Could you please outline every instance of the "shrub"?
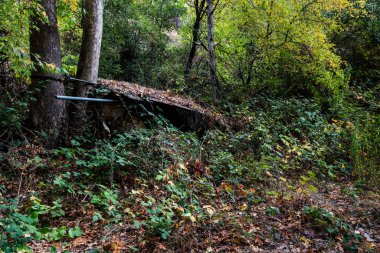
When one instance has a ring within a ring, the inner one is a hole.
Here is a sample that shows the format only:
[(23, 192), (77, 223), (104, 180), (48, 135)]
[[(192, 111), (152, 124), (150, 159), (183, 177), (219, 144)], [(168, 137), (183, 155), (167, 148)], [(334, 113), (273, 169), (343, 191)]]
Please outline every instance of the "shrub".
[(350, 149), (351, 157), (353, 162), (354, 168), (353, 174), (358, 178), (365, 181), (371, 185), (376, 186), (380, 184), (380, 159), (379, 161), (380, 153), (380, 116), (373, 116), (367, 115), (364, 121), (360, 122), (359, 121), (355, 124), (355, 128), (352, 134), (351, 144)]

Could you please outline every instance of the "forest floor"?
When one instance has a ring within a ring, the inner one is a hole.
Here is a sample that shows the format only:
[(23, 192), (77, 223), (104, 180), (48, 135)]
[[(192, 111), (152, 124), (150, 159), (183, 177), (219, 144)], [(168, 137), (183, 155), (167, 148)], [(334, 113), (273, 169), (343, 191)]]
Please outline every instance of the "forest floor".
[[(108, 138), (101, 139), (91, 132), (72, 140), (70, 145), (49, 150), (42, 147), (39, 140), (21, 135), (25, 140), (16, 139), (0, 151), (0, 252), (123, 252), (336, 252), (380, 252), (380, 201), (378, 159), (378, 126), (380, 118), (373, 117), (359, 107), (345, 116), (335, 117), (322, 113), (318, 102), (308, 99), (278, 99), (259, 97), (236, 109), (235, 115), (246, 120), (245, 128), (238, 131), (211, 129), (202, 134), (182, 131), (160, 116), (154, 115), (147, 117), (147, 127), (139, 127), (123, 132), (115, 132)], [(357, 115), (362, 115), (362, 121), (357, 120)]]
[[(139, 178), (132, 178), (122, 186), (125, 190), (119, 194), (118, 201), (106, 207), (110, 210), (118, 208), (121, 215), (116, 221), (105, 219), (94, 220), (94, 216), (98, 211), (93, 202), (88, 201), (89, 196), (85, 194), (79, 195), (72, 194), (65, 197), (62, 203), (65, 215), (52, 221), (48, 216), (41, 216), (41, 223), (47, 222), (54, 227), (64, 226), (68, 227), (79, 226), (82, 232), (80, 236), (74, 239), (63, 239), (58, 242), (42, 240), (29, 242), (32, 252), (202, 252), (380, 252), (380, 193), (360, 190), (351, 183), (343, 179), (339, 180), (314, 181), (312, 187), (310, 182), (300, 184), (292, 179), (292, 175), (277, 177), (268, 172), (260, 183), (253, 188), (247, 188), (243, 185), (233, 185), (223, 182), (210, 192), (195, 192), (193, 196), (204, 210), (205, 216), (182, 215), (175, 223), (167, 238), (163, 239), (160, 235), (149, 232), (144, 226), (139, 226), (136, 222), (143, 220), (151, 211), (150, 199), (152, 202), (168, 195), (167, 186), (174, 183), (169, 180), (143, 180)], [(62, 173), (62, 167), (48, 172), (40, 169), (23, 172), (23, 177), (9, 182), (0, 182), (5, 186), (10, 197), (16, 193), (21, 200), (28, 202), (31, 195), (36, 196), (48, 203), (55, 189), (47, 183), (47, 178), (59, 178)], [(199, 183), (203, 182), (201, 174), (192, 175)], [(172, 207), (174, 213), (181, 212), (181, 206)], [(313, 188), (313, 192), (306, 190)]]

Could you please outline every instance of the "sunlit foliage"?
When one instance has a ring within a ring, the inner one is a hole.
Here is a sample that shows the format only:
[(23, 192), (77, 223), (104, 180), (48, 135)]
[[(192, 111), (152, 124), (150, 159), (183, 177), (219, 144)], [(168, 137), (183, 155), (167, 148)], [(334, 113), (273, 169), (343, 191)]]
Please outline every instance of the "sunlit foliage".
[(268, 88), (281, 93), (290, 94), (303, 92), (320, 95), (338, 92), (346, 86), (347, 80), (344, 71), (345, 65), (335, 51), (334, 44), (329, 41), (329, 34), (339, 30), (341, 26), (339, 17), (343, 9), (351, 13), (352, 2), (347, 0), (321, 1), (314, 0), (304, 1), (283, 1), (261, 0), (250, 1), (246, 0), (227, 5), (220, 13), (218, 21), (219, 58), (223, 65), (222, 74), (228, 82), (235, 89), (246, 91), (248, 96), (258, 90)]
[(0, 9), (0, 61), (3, 62), (8, 61), (10, 70), (14, 71), (16, 77), (28, 78), (30, 74), (31, 62), (29, 58), (28, 45), (29, 26), (28, 17), (34, 12), (42, 9), (32, 1), (26, 1), (6, 0), (1, 2)]

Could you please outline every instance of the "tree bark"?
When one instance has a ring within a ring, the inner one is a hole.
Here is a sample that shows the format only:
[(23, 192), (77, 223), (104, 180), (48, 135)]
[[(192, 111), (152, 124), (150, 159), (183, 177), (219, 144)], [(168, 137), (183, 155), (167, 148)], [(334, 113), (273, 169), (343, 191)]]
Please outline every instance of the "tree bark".
[[(83, 33), (81, 49), (76, 78), (95, 83), (97, 82), (98, 76), (99, 62), (101, 46), (103, 23), (103, 12), (104, 4), (103, 0), (85, 0), (83, 1), (85, 11)], [(71, 120), (70, 124), (72, 134), (82, 134), (85, 127), (86, 121), (86, 114), (87, 102), (75, 102), (70, 110), (71, 114)], [(77, 83), (74, 90), (74, 95), (80, 97), (87, 97), (90, 87), (83, 83)]]
[(196, 51), (198, 47), (199, 39), (199, 34), (201, 22), (203, 18), (205, 11), (205, 2), (206, 0), (195, 0), (194, 4), (195, 12), (196, 15), (192, 33), (192, 42), (191, 47), (186, 65), (184, 75), (185, 73), (185, 78), (189, 75), (192, 68), (193, 61), (196, 54)]
[(58, 145), (60, 133), (65, 129), (66, 123), (66, 110), (64, 101), (55, 99), (55, 95), (64, 95), (64, 86), (62, 82), (54, 80), (54, 75), (47, 70), (46, 64), (54, 64), (57, 68), (61, 67), (60, 41), (57, 23), (56, 8), (56, 0), (42, 0), (40, 3), (47, 15), (48, 22), (43, 21), (39, 15), (31, 15), (30, 20), (31, 25), (30, 32), (30, 48), (31, 58), (35, 65), (35, 69), (32, 73), (32, 88), (39, 91), (35, 97), (35, 101), (30, 104), (30, 118), (32, 127), (37, 130), (45, 132), (47, 137), (44, 141), (46, 146), (53, 146)]
[(214, 33), (214, 6), (213, 4), (214, 0), (207, 0), (207, 14), (208, 36), (208, 44), (209, 64), (210, 78), (210, 82), (214, 90), (214, 97), (217, 98), (219, 97), (221, 92), (221, 88), (219, 80), (217, 74), (217, 67), (215, 50)]

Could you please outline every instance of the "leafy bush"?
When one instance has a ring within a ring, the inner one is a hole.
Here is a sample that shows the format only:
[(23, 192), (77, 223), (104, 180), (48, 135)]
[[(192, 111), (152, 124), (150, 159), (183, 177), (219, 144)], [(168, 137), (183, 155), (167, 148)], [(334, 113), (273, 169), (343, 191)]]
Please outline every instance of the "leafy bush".
[(334, 213), (322, 208), (315, 206), (305, 206), (303, 210), (305, 221), (311, 222), (313, 226), (315, 226), (320, 229), (324, 230), (330, 235), (334, 237), (341, 235), (343, 239), (344, 244), (347, 250), (357, 252), (359, 243), (361, 242), (363, 238), (361, 235), (355, 234), (351, 225), (345, 222), (338, 217), (334, 215)]
[(380, 150), (380, 116), (373, 116), (367, 115), (364, 121), (360, 122), (359, 121), (355, 124), (355, 128), (352, 133), (352, 136), (350, 148), (351, 157), (352, 159), (354, 168), (353, 172), (356, 177), (371, 185), (375, 186), (379, 185), (380, 181), (380, 164), (379, 160)]
[(181, 16), (186, 10), (180, 1), (167, 1), (163, 2), (143, 1), (116, 0), (108, 2), (105, 6), (104, 17), (104, 31), (102, 45), (102, 54), (100, 60), (100, 76), (107, 78), (120, 79), (157, 87), (159, 85), (162, 87), (175, 82), (182, 68), (181, 61), (182, 52), (177, 50), (180, 46), (170, 40), (172, 35), (168, 31), (174, 32), (172, 19)]
[(0, 120), (1, 118), (0, 125), (0, 130), (4, 135), (6, 131), (17, 131), (21, 130), (21, 120), (22, 118), (20, 114), (19, 110), (13, 107), (9, 107), (1, 103), (0, 104)]
[(272, 2), (265, 0), (257, 1), (239, 1), (222, 9), (217, 17), (219, 22), (216, 28), (216, 36), (220, 41), (218, 56), (221, 75), (225, 81), (229, 96), (235, 99), (244, 100), (265, 89), (272, 94), (283, 96), (301, 94), (309, 96), (323, 96), (339, 93), (347, 87), (347, 74), (342, 68), (343, 64), (339, 56), (335, 53), (334, 46), (330, 41), (329, 36), (340, 29), (340, 9), (345, 8), (349, 9), (350, 1), (314, 2), (285, 1), (279, 2)]
[(97, 187), (101, 190), (99, 194), (95, 194), (87, 190), (87, 194), (91, 197), (91, 201), (90, 202), (104, 211), (111, 217), (112, 217), (114, 222), (120, 220), (121, 216), (119, 212), (118, 211), (119, 203), (118, 198), (118, 194), (117, 192), (107, 188), (107, 187), (100, 185)]
[(1, 233), (0, 238), (1, 250), (7, 252), (12, 252), (20, 250), (25, 250), (28, 248), (24, 245), (36, 237), (42, 237), (36, 226), (37, 222), (35, 218), (19, 213), (18, 208), (17, 201), (15, 200), (8, 201), (4, 199), (2, 199), (0, 207), (0, 229)]
[(144, 224), (147, 228), (149, 233), (153, 236), (160, 236), (164, 239), (167, 239), (172, 230), (176, 220), (175, 216), (175, 212), (173, 208), (173, 201), (171, 200), (162, 199), (161, 203), (155, 206), (152, 206), (153, 202), (144, 202), (143, 205), (150, 207), (148, 210), (149, 216), (148, 220)]
[(27, 104), (22, 101), (18, 101), (18, 99), (14, 97), (8, 99), (15, 102), (13, 106), (9, 106), (5, 104), (0, 101), (0, 150), (10, 146), (11, 142), (16, 141), (21, 132), (23, 120), (25, 119), (25, 113), (27, 110)]
[(28, 243), (33, 240), (45, 240), (54, 241), (61, 240), (63, 237), (70, 238), (80, 237), (82, 233), (79, 227), (69, 228), (62, 226), (58, 228), (46, 226), (42, 226), (40, 223), (40, 216), (49, 214), (53, 217), (62, 216), (65, 212), (60, 208), (62, 207), (59, 200), (54, 202), (54, 206), (49, 206), (42, 204), (40, 199), (33, 196), (31, 198), (31, 205), (23, 215), (17, 199), (9, 199), (0, 198), (0, 249), (5, 252), (10, 252), (29, 251), (27, 244)]

